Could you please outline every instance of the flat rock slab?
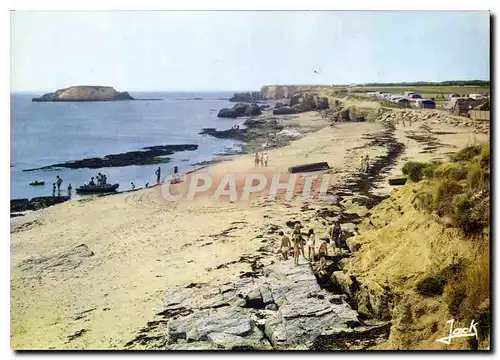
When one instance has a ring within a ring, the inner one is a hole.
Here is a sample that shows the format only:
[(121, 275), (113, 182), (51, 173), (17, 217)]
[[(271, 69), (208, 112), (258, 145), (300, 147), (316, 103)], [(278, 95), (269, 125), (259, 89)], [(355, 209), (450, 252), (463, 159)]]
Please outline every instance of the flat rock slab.
[(160, 313), (167, 323), (167, 331), (163, 333), (168, 348), (175, 349), (193, 346), (197, 348), (242, 349), (293, 348), (297, 346), (310, 346), (326, 331), (347, 331), (361, 324), (357, 313), (345, 301), (344, 297), (326, 292), (318, 284), (312, 269), (308, 263), (293, 266), (293, 260), (276, 263), (268, 263), (256, 277), (239, 278), (231, 282), (212, 284), (192, 284), (187, 287), (175, 287), (166, 292), (164, 299), (165, 310)]

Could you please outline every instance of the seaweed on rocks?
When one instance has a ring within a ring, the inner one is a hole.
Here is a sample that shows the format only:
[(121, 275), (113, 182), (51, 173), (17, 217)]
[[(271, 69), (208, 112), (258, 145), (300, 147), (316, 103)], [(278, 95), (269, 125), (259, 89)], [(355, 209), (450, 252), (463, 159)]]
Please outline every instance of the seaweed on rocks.
[(361, 149), (367, 147), (383, 147), (387, 149), (387, 154), (384, 156), (380, 156), (372, 160), (368, 172), (362, 172), (354, 173), (346, 184), (335, 188), (340, 191), (354, 193), (358, 195), (353, 198), (353, 202), (370, 209), (388, 197), (372, 194), (372, 189), (377, 188), (376, 184), (381, 182), (390, 169), (395, 165), (398, 158), (404, 152), (405, 146), (403, 143), (397, 141), (395, 134), (395, 124), (388, 122), (384, 122), (382, 131), (372, 134), (366, 135), (366, 138), (371, 140), (367, 145), (355, 148), (353, 149)]
[(432, 134), (446, 134), (445, 132), (441, 133), (437, 132), (432, 132), (429, 126), (424, 124), (419, 127), (423, 130), (420, 132), (410, 130), (405, 132), (406, 137), (410, 139), (414, 140), (423, 145), (423, 149), (420, 153), (430, 153), (434, 151), (443, 146), (443, 144)]

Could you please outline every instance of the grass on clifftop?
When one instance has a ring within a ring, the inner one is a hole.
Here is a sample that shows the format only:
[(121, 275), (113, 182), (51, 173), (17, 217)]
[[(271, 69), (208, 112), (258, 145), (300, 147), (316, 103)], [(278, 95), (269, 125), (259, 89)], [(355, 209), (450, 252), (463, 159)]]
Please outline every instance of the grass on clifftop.
[[(361, 285), (356, 297), (358, 310), (366, 316), (380, 319), (381, 310), (389, 309), (382, 314), (388, 314), (393, 325), (388, 342), (378, 345), (375, 349), (430, 349), (434, 350), (490, 348), (490, 245), (489, 241), (490, 217), (490, 153), (489, 144), (477, 144), (466, 148), (451, 156), (448, 161), (412, 162), (405, 164), (404, 171), (411, 180), (370, 211), (370, 215), (360, 224), (360, 235), (349, 238), (348, 243), (354, 249), (353, 258), (342, 268), (346, 273), (355, 275)], [(453, 339), (452, 345), (443, 345), (435, 340), (447, 335), (449, 328), (448, 319), (455, 319), (455, 327), (468, 327), (472, 320), (478, 323), (479, 343), (472, 338)]]
[[(414, 198), (414, 206), (426, 212), (434, 213), (440, 218), (446, 218), (451, 226), (459, 228), (466, 239), (474, 242), (474, 252), (469, 259), (457, 261), (453, 268), (447, 268), (439, 273), (430, 275), (418, 282), (416, 286), (417, 292), (424, 296), (438, 296), (443, 294), (450, 314), (456, 320), (469, 321), (474, 320), (479, 323), (478, 328), (481, 338), (487, 337), (490, 329), (490, 268), (489, 264), (490, 252), (489, 240), (490, 226), (490, 147), (487, 143), (467, 147), (452, 155), (450, 161), (442, 164), (432, 163), (406, 163), (404, 169), (410, 178), (417, 183), (421, 179), (426, 178), (419, 187)], [(478, 344), (471, 337), (470, 348), (477, 348)]]
[(466, 237), (472, 237), (480, 234), (485, 228), (489, 227), (490, 181), (490, 148), (488, 143), (478, 145), (468, 146), (452, 156), (449, 163), (431, 163), (409, 162), (404, 165), (403, 171), (412, 181), (417, 182), (426, 177), (426, 183), (418, 190), (413, 203), (422, 210), (430, 212), (436, 211), (437, 216), (450, 218), (453, 225), (461, 229)]

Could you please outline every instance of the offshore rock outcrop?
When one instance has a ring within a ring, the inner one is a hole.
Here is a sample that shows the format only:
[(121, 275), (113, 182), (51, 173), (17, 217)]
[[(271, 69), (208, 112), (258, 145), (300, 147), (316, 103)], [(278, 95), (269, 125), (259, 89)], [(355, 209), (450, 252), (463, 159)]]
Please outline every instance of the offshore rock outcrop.
[(32, 102), (56, 102), (60, 101), (64, 102), (89, 101), (106, 101), (129, 100), (135, 100), (128, 92), (118, 92), (113, 87), (105, 86), (72, 86), (67, 88), (61, 89), (51, 93), (47, 93), (39, 97), (32, 98)]
[(142, 148), (142, 150), (134, 151), (118, 154), (109, 154), (102, 158), (90, 158), (55, 164), (39, 168), (30, 169), (26, 169), (22, 171), (49, 170), (59, 168), (68, 168), (72, 169), (87, 168), (92, 168), (117, 167), (135, 165), (146, 165), (169, 162), (170, 158), (164, 156), (175, 154), (175, 152), (184, 151), (192, 151), (197, 149), (199, 145), (193, 144), (182, 144), (178, 145), (167, 145), (153, 146)]
[(228, 118), (235, 118), (245, 116), (254, 116), (261, 115), (262, 111), (260, 107), (256, 104), (251, 104), (239, 103), (230, 108), (224, 108), (219, 111), (217, 117)]

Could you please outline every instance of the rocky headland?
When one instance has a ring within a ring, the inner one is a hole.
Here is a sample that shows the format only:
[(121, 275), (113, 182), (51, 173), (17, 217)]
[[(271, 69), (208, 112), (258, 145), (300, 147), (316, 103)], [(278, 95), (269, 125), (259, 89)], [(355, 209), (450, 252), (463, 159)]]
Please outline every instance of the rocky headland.
[(56, 102), (60, 101), (62, 102), (67, 101), (71, 102), (78, 101), (107, 101), (130, 100), (136, 100), (127, 92), (118, 92), (113, 87), (105, 86), (72, 86), (67, 88), (61, 89), (51, 93), (47, 93), (39, 97), (32, 98), (32, 102)]

